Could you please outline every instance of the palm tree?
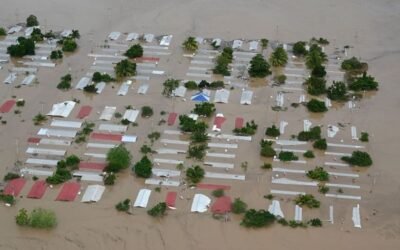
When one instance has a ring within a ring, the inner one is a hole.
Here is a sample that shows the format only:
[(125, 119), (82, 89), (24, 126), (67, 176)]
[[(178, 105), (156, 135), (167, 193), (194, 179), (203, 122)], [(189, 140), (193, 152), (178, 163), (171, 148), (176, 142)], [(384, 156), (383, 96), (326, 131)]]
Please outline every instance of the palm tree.
[(195, 52), (198, 48), (198, 44), (194, 37), (188, 37), (187, 40), (186, 39), (183, 43), (183, 47), (186, 48), (184, 49), (191, 52)]
[(186, 177), (187, 177), (189, 181), (195, 184), (199, 182), (203, 179), (205, 173), (204, 169), (203, 169), (199, 166), (194, 166), (194, 167), (187, 169), (186, 173)]
[(277, 67), (282, 67), (286, 65), (288, 60), (288, 57), (286, 51), (281, 47), (277, 47), (274, 52), (271, 54), (270, 58), (270, 62), (272, 66)]

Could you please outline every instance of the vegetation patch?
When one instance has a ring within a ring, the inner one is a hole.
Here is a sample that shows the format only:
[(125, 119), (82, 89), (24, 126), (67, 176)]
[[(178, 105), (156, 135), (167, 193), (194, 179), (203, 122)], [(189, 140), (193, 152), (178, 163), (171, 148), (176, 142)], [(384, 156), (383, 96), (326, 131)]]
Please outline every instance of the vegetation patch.
[(194, 107), (193, 113), (197, 114), (200, 116), (210, 117), (216, 110), (215, 105), (212, 103), (207, 102), (203, 102), (199, 104), (195, 104), (195, 109)]
[(263, 209), (259, 210), (251, 209), (246, 211), (241, 223), (242, 226), (250, 228), (259, 228), (268, 226), (274, 223), (275, 219), (276, 219), (274, 215)]
[(313, 144), (313, 146), (315, 149), (326, 150), (327, 148), (327, 143), (325, 137), (324, 139), (320, 139), (316, 140)]
[(307, 107), (308, 111), (316, 113), (326, 112), (328, 110), (325, 104), (325, 102), (317, 100), (318, 99), (312, 99), (307, 103)]
[(249, 75), (252, 77), (259, 78), (263, 78), (271, 74), (270, 67), (269, 63), (267, 62), (261, 54), (258, 54), (252, 58), (250, 62), (250, 67), (248, 71)]
[(314, 151), (308, 150), (302, 155), (306, 158), (315, 158), (315, 156), (313, 152)]
[(198, 183), (204, 178), (205, 173), (204, 169), (199, 166), (195, 165), (197, 166), (192, 166), (192, 167), (187, 169), (186, 172), (186, 177), (189, 182), (193, 184), (197, 184)]
[(308, 171), (306, 175), (311, 179), (315, 180), (322, 181), (324, 182), (329, 180), (329, 175), (327, 171), (325, 171), (323, 167), (316, 166), (313, 170)]
[(217, 57), (216, 61), (216, 65), (212, 72), (215, 74), (220, 74), (224, 76), (229, 76), (230, 74), (230, 72), (228, 68), (228, 65), (232, 62), (233, 58), (233, 49), (229, 47), (225, 47), (227, 48), (224, 48), (221, 54)]
[(16, 222), (17, 224), (21, 226), (27, 226), (35, 228), (45, 229), (49, 229), (54, 228), (57, 224), (57, 219), (55, 214), (53, 211), (41, 208), (37, 208), (31, 211), (31, 212), (28, 216), (28, 214), (27, 210), (23, 208), (24, 209), (20, 209), (16, 217), (15, 216)]
[(272, 148), (273, 141), (261, 140), (260, 144), (261, 148), (260, 155), (266, 157), (273, 157), (276, 155), (276, 151)]
[(314, 196), (310, 194), (306, 194), (304, 195), (300, 195), (295, 199), (295, 203), (300, 206), (305, 206), (309, 208), (319, 208), (320, 206), (320, 201), (316, 200)]
[(280, 132), (279, 127), (278, 129), (275, 125), (271, 125), (273, 126), (267, 128), (265, 134), (265, 135), (273, 137), (277, 137), (280, 136)]
[(358, 151), (354, 151), (350, 157), (346, 156), (343, 156), (341, 159), (346, 162), (352, 165), (363, 167), (367, 167), (372, 165), (373, 163), (373, 162), (370, 156), (367, 152)]
[(294, 161), (298, 160), (298, 158), (293, 152), (287, 151), (281, 151), (278, 156), (279, 160), (284, 161)]
[(254, 135), (256, 133), (258, 126), (259, 125), (255, 124), (254, 120), (251, 120), (251, 122), (246, 122), (246, 125), (244, 127), (240, 128), (236, 128), (232, 131), (237, 135), (241, 135), (245, 136)]
[(149, 160), (147, 156), (146, 155), (142, 157), (141, 160), (134, 165), (133, 169), (137, 177), (148, 178), (152, 175), (152, 169), (153, 163)]
[(166, 213), (167, 206), (165, 202), (161, 202), (159, 203), (149, 210), (147, 211), (148, 215), (152, 216), (153, 217), (163, 217)]

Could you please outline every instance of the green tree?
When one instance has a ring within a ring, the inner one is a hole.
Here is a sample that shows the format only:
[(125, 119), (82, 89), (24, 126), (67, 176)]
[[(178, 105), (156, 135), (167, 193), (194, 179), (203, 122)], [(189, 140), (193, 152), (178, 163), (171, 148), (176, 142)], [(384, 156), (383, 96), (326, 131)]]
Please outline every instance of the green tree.
[(316, 65), (312, 70), (311, 74), (313, 77), (324, 78), (326, 75), (326, 71), (324, 66), (322, 65)]
[(188, 149), (188, 157), (191, 158), (195, 158), (197, 160), (202, 160), (205, 156), (206, 152), (205, 152), (207, 148), (208, 148), (206, 144), (202, 144), (198, 145), (190, 145)]
[(17, 39), (18, 43), (19, 44), (11, 45), (7, 48), (7, 53), (10, 54), (11, 57), (22, 57), (26, 55), (35, 55), (35, 44), (33, 39), (29, 38), (20, 37)]
[(127, 212), (129, 210), (131, 201), (130, 199), (125, 199), (124, 201), (120, 202), (115, 206), (116, 210), (124, 212)]
[(192, 90), (198, 89), (198, 86), (196, 82), (194, 81), (187, 81), (184, 85), (187, 89)]
[(265, 134), (265, 135), (273, 137), (277, 137), (280, 136), (280, 132), (278, 128), (274, 125), (271, 125), (273, 126), (267, 128)]
[(130, 60), (125, 59), (119, 62), (118, 62), (114, 68), (116, 76), (119, 78), (123, 78), (132, 76), (136, 75), (136, 64), (129, 61)]
[(20, 175), (15, 173), (9, 172), (3, 177), (4, 182), (5, 181), (9, 181), (15, 179), (20, 178)]
[(262, 50), (266, 49), (268, 46), (269, 40), (264, 38), (260, 40), (261, 44), (261, 46)]
[(131, 59), (143, 56), (143, 49), (141, 45), (140, 44), (136, 44), (134, 45), (133, 45), (126, 51), (124, 55)]
[(306, 57), (306, 66), (310, 69), (312, 70), (313, 69), (317, 66), (321, 65), (328, 60), (326, 55), (318, 45), (314, 44), (310, 47), (310, 50)]
[(113, 81), (115, 80), (108, 74), (106, 73), (103, 74), (99, 72), (95, 72), (92, 77), (92, 81), (96, 83), (101, 82), (105, 82), (107, 83)]
[(68, 39), (64, 39), (62, 46), (62, 51), (67, 52), (74, 52), (77, 48), (78, 46), (75, 40), (71, 38), (66, 38)]
[(63, 57), (63, 52), (60, 50), (55, 50), (53, 51), (52, 51), (50, 55), (50, 59), (55, 60), (62, 59)]
[(308, 51), (306, 49), (306, 42), (302, 41), (300, 41), (296, 42), (293, 46), (293, 54), (297, 56), (303, 56), (307, 55)]
[(260, 144), (261, 148), (260, 155), (266, 157), (273, 157), (276, 155), (276, 151), (272, 148), (273, 141), (261, 140)]
[(44, 36), (39, 28), (34, 28), (31, 34), (31, 39), (36, 42), (40, 42), (43, 41)]
[(189, 117), (190, 116), (184, 115), (180, 115), (179, 118), (179, 123), (181, 131), (186, 132), (190, 132), (194, 131), (194, 126), (195, 128), (196, 121)]
[(2, 27), (0, 27), (0, 36), (6, 36), (7, 34), (6, 30)]
[(255, 124), (254, 120), (251, 120), (251, 122), (246, 122), (246, 125), (244, 127), (240, 128), (236, 128), (232, 131), (237, 135), (243, 135), (245, 136), (250, 135), (254, 135), (256, 133), (258, 126), (259, 125)]
[(61, 77), (61, 81), (60, 82), (57, 86), (58, 89), (63, 90), (67, 90), (71, 88), (72, 75), (68, 74)]
[(369, 66), (365, 63), (363, 63), (359, 61), (356, 57), (352, 57), (352, 58), (344, 60), (341, 65), (341, 68), (344, 70), (348, 71), (359, 70), (364, 69), (362, 68)]
[(313, 152), (314, 151), (308, 150), (302, 155), (306, 158), (315, 158), (315, 156)]
[(206, 102), (202, 102), (204, 103), (196, 104), (194, 109), (193, 112), (194, 113), (199, 115), (202, 116), (210, 117), (216, 110), (215, 105), (212, 103)]
[(141, 109), (141, 117), (148, 118), (146, 117), (151, 117), (153, 114), (153, 109), (151, 107), (147, 106), (143, 106)]
[(264, 210), (259, 210), (251, 209), (246, 211), (241, 223), (241, 225), (246, 227), (253, 228), (259, 228), (267, 226), (272, 224), (275, 220), (276, 219), (274, 215)]
[(73, 29), (72, 31), (71, 38), (78, 39), (80, 38), (80, 35), (79, 30), (75, 30)]
[(333, 81), (333, 84), (327, 88), (327, 97), (332, 100), (339, 101), (345, 101), (348, 99), (347, 94), (347, 89), (345, 83), (344, 83), (340, 81)]
[(73, 155), (68, 156), (65, 161), (66, 165), (71, 168), (73, 169), (77, 169), (80, 162), (80, 158), (78, 156), (71, 154)]
[(37, 208), (32, 211), (30, 215), (30, 226), (35, 228), (39, 228), (48, 229), (55, 227), (57, 224), (57, 219), (55, 214), (53, 211), (44, 209), (42, 208)]
[(311, 76), (311, 77), (307, 79), (306, 83), (307, 87), (307, 90), (310, 95), (314, 95), (317, 96), (325, 93), (326, 91), (326, 81), (322, 78)]
[(360, 141), (364, 142), (368, 142), (369, 140), (369, 134), (366, 132), (361, 132), (361, 134)]
[(190, 52), (196, 52), (199, 46), (197, 42), (194, 37), (189, 37), (183, 42), (182, 47), (183, 45), (184, 49)]
[(22, 208), (23, 209), (20, 209), (16, 217), (15, 216), (16, 222), (17, 224), (21, 226), (28, 226), (30, 222), (29, 217), (29, 216), (26, 209)]
[(38, 26), (39, 24), (38, 20), (36, 16), (31, 14), (31, 16), (30, 14), (26, 20), (26, 24), (28, 28), (29, 27)]
[(300, 141), (312, 141), (317, 140), (321, 138), (321, 127), (319, 126), (315, 126), (310, 129), (310, 131), (302, 131), (298, 133), (297, 139)]
[(205, 173), (204, 169), (199, 166), (195, 165), (197, 166), (192, 166), (192, 167), (187, 169), (186, 174), (187, 180), (194, 184), (195, 184), (199, 183), (204, 177)]
[(139, 177), (145, 178), (149, 178), (152, 174), (152, 167), (153, 165), (146, 155), (142, 157), (141, 160), (134, 165), (134, 170), (135, 174)]
[(378, 85), (379, 85), (377, 81), (375, 81), (375, 78), (369, 75), (367, 76), (366, 72), (364, 72), (362, 76), (357, 78), (353, 81), (348, 84), (348, 88), (351, 90), (356, 91), (365, 91), (378, 90)]
[(165, 202), (161, 202), (159, 203), (149, 210), (147, 211), (148, 215), (152, 216), (153, 217), (162, 217), (164, 216), (166, 212), (167, 206)]
[(345, 156), (341, 158), (344, 161), (352, 165), (363, 167), (367, 167), (372, 165), (373, 163), (373, 162), (370, 156), (367, 152), (358, 151), (354, 151), (350, 157), (349, 156)]
[(322, 112), (326, 112), (328, 110), (326, 106), (325, 107), (325, 102), (317, 100), (318, 99), (311, 99), (307, 104), (307, 109), (311, 112), (317, 113)]
[(279, 47), (275, 49), (275, 50), (271, 55), (269, 60), (272, 66), (275, 67), (282, 67), (286, 65), (288, 60), (288, 56), (286, 52), (283, 48), (284, 47)]
[(113, 172), (115, 173), (120, 171), (129, 167), (131, 163), (132, 157), (130, 153), (125, 147), (122, 143), (116, 147), (112, 148), (108, 151), (106, 159), (107, 161), (107, 165), (105, 170), (108, 172)]
[(245, 212), (246, 212), (247, 208), (247, 204), (244, 202), (239, 198), (235, 198), (231, 205), (231, 211), (235, 214), (241, 214)]
[(325, 138), (323, 139), (319, 139), (314, 142), (313, 145), (314, 148), (322, 150), (326, 150), (327, 148), (327, 143)]
[(248, 71), (248, 72), (251, 77), (262, 78), (267, 76), (271, 74), (270, 67), (270, 66), (266, 60), (265, 60), (261, 54), (256, 54), (258, 55), (254, 56), (250, 62), (250, 67)]
[[(229, 76), (230, 74), (230, 72), (228, 66), (232, 61), (233, 59), (233, 49), (229, 47), (225, 47), (227, 48), (224, 48), (222, 53), (217, 57), (216, 61), (216, 65), (212, 72), (215, 74), (220, 74), (224, 76)], [(200, 85), (199, 86), (201, 89)]]
[(180, 81), (175, 79), (169, 78), (171, 79), (167, 79), (163, 84), (164, 87), (162, 95), (169, 97), (172, 95), (173, 90), (174, 90), (179, 87), (179, 85)]
[(284, 161), (293, 161), (298, 160), (298, 158), (293, 152), (289, 151), (281, 151), (278, 156), (279, 160)]
[(310, 194), (306, 194), (304, 195), (300, 195), (295, 199), (295, 203), (300, 206), (306, 206), (309, 208), (319, 208), (320, 206), (320, 201), (316, 200), (314, 196)]

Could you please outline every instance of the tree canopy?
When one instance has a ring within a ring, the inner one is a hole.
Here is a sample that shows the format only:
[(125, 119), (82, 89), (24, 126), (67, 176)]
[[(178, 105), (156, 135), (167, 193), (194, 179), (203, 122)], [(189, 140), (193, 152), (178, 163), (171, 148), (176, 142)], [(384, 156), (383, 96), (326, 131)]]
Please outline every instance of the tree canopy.
[(119, 78), (120, 78), (128, 77), (136, 75), (136, 64), (126, 59), (122, 60), (123, 61), (118, 62), (114, 68), (116, 76)]
[(189, 37), (184, 41), (182, 45), (184, 48), (186, 50), (190, 52), (194, 52), (198, 50), (199, 45), (195, 39), (196, 38), (189, 36), (191, 37)]
[(199, 166), (195, 165), (197, 166), (192, 166), (192, 167), (187, 169), (186, 172), (186, 176), (188, 180), (189, 181), (194, 184), (196, 184), (200, 182), (204, 177), (205, 173), (204, 169)]
[(293, 54), (297, 56), (303, 56), (307, 55), (308, 51), (306, 49), (306, 42), (302, 41), (300, 41), (296, 42), (293, 46)]
[(180, 115), (179, 118), (179, 123), (181, 131), (186, 132), (193, 132), (196, 124), (196, 121), (189, 117), (190, 116), (184, 115)]
[(26, 55), (35, 55), (35, 44), (33, 39), (29, 38), (20, 37), (17, 39), (18, 43), (19, 44), (11, 45), (7, 48), (7, 53), (10, 54), (11, 57), (22, 57)]
[(159, 203), (149, 210), (147, 211), (148, 215), (152, 216), (153, 217), (163, 217), (165, 215), (167, 207), (167, 204), (165, 202), (161, 202)]
[(325, 102), (321, 101), (318, 100), (313, 98), (307, 104), (307, 109), (311, 112), (318, 113), (322, 112), (326, 112), (328, 110), (325, 104)]
[(118, 172), (129, 167), (131, 163), (132, 157), (130, 153), (125, 147), (122, 143), (116, 147), (112, 148), (108, 151), (106, 159), (107, 161), (106, 171), (109, 172)]
[(174, 90), (179, 87), (179, 85), (180, 81), (176, 79), (168, 78), (163, 84), (164, 87), (162, 95), (169, 97), (172, 95), (173, 90)]
[(321, 181), (328, 181), (329, 179), (329, 173), (322, 167), (317, 166), (312, 170), (308, 171), (306, 175), (311, 179)]
[(0, 27), (0, 36), (6, 36), (7, 34), (6, 30), (2, 27)]
[(326, 55), (318, 45), (314, 44), (312, 46), (311, 44), (310, 50), (306, 57), (306, 66), (310, 69), (312, 70), (313, 69), (317, 66), (321, 65), (328, 60)]
[(215, 74), (220, 74), (224, 76), (229, 76), (230, 74), (230, 72), (228, 66), (232, 61), (233, 59), (233, 49), (229, 47), (225, 47), (227, 48), (224, 48), (221, 54), (217, 57), (216, 61), (216, 65), (212, 72)]
[(271, 125), (273, 126), (267, 128), (265, 133), (267, 136), (276, 137), (280, 136), (280, 132), (278, 128), (274, 125)]
[(273, 224), (275, 220), (276, 219), (274, 215), (265, 210), (261, 209), (262, 210), (249, 209), (251, 210), (246, 211), (241, 223), (241, 225), (246, 227), (253, 228), (259, 228), (267, 226)]
[(288, 60), (288, 56), (286, 52), (283, 47), (279, 46), (281, 47), (276, 48), (274, 52), (271, 54), (270, 59), (269, 59), (272, 66), (275, 67), (282, 67), (286, 65)]
[(235, 198), (231, 205), (231, 211), (235, 214), (240, 214), (244, 213), (247, 209), (247, 204), (244, 202), (239, 198)]
[(358, 151), (354, 151), (350, 157), (346, 156), (342, 157), (341, 159), (346, 162), (352, 165), (360, 166), (361, 167), (365, 167), (369, 166), (373, 164), (373, 162), (370, 156), (367, 152)]
[(96, 83), (101, 82), (107, 82), (105, 83), (110, 82), (116, 80), (112, 78), (109, 74), (105, 73), (103, 74), (99, 72), (95, 72), (92, 77), (92, 81)]
[(63, 40), (62, 47), (62, 51), (67, 52), (74, 52), (76, 50), (78, 46), (75, 40), (76, 39), (69, 38), (67, 38)]
[(143, 49), (141, 45), (139, 44), (134, 44), (126, 51), (124, 55), (131, 59), (143, 56)]
[(308, 78), (306, 82), (307, 86), (307, 91), (310, 95), (314, 95), (317, 96), (325, 93), (326, 91), (326, 83), (325, 79), (319, 77), (311, 76), (312, 77)]
[(26, 20), (26, 24), (28, 28), (29, 27), (38, 26), (39, 24), (38, 20), (36, 16), (31, 14), (31, 15), (28, 16)]
[(348, 84), (348, 88), (351, 90), (356, 91), (365, 91), (378, 90), (378, 83), (379, 82), (375, 81), (375, 78), (371, 76), (366, 74), (366, 72), (364, 72), (362, 76), (357, 78)]
[(345, 83), (340, 81), (333, 81), (333, 84), (330, 86), (328, 88), (326, 92), (327, 92), (327, 97), (332, 100), (339, 101), (345, 101), (348, 99), (347, 94), (347, 88)]
[(134, 165), (134, 170), (135, 174), (139, 177), (145, 178), (149, 178), (152, 174), (152, 167), (153, 165), (146, 155), (142, 157), (141, 160)]
[(251, 77), (262, 78), (267, 76), (271, 74), (270, 67), (270, 66), (268, 63), (261, 54), (256, 54), (258, 55), (254, 56), (250, 62), (250, 67), (248, 71), (248, 72)]
[(204, 116), (209, 117), (214, 113), (216, 109), (215, 110), (215, 105), (212, 103), (207, 102), (203, 102), (199, 104), (195, 104), (195, 109), (194, 107), (193, 113), (197, 114), (201, 116)]

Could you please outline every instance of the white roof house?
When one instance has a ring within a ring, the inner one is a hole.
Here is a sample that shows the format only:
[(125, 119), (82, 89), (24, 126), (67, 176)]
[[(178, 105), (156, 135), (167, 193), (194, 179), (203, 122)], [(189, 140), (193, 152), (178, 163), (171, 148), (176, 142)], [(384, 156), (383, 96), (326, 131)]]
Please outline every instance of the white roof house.
[(15, 81), (17, 77), (16, 73), (10, 73), (4, 81), (5, 84), (11, 84)]
[(84, 88), (89, 84), (91, 80), (90, 78), (85, 76), (86, 77), (82, 77), (76, 85), (75, 88), (76, 89), (82, 90)]
[(53, 120), (50, 126), (59, 127), (74, 128), (78, 128), (78, 129), (82, 126), (82, 122), (78, 121), (71, 121), (57, 120)]
[(129, 110), (126, 110), (123, 116), (123, 119), (125, 119), (131, 122), (135, 122), (139, 113), (139, 110), (127, 109)]
[(257, 41), (251, 41), (249, 44), (249, 50), (251, 51), (255, 51), (259, 48), (258, 47), (259, 42)]
[(129, 89), (130, 85), (131, 87), (132, 81), (130, 80), (123, 82), (121, 86), (120, 87), (119, 91), (118, 91), (117, 95), (122, 96), (124, 96), (128, 93)]
[(111, 120), (116, 110), (116, 107), (105, 106), (105, 107), (101, 114), (99, 119), (102, 120), (107, 120), (107, 121)]
[(212, 40), (212, 44), (215, 44), (213, 45), (217, 47), (221, 46), (222, 40), (223, 39), (217, 38), (216, 38)]
[(21, 31), (22, 27), (23, 26), (17, 26), (19, 25), (15, 26), (14, 26), (9, 29), (7, 33), (7, 34), (11, 34), (16, 33), (20, 31)]
[(172, 92), (173, 96), (182, 97), (184, 97), (186, 93), (187, 89), (187, 88), (183, 86), (179, 86), (179, 87), (173, 90)]
[(75, 106), (76, 102), (72, 101), (65, 101), (65, 102), (54, 104), (51, 111), (46, 115), (51, 116), (55, 116), (64, 117), (64, 118), (69, 116)]
[(242, 47), (243, 43), (243, 41), (241, 40), (234, 40), (233, 42), (232, 49), (238, 49)]
[(192, 204), (191, 208), (191, 212), (196, 212), (203, 213), (207, 211), (210, 205), (211, 201), (211, 199), (205, 195), (201, 194), (195, 194)]
[(204, 39), (203, 37), (195, 37), (195, 41), (200, 45), (203, 43)]
[(241, 97), (240, 104), (245, 105), (250, 105), (252, 102), (253, 91), (248, 90), (244, 90), (242, 93)]
[(230, 91), (225, 89), (220, 89), (216, 91), (214, 101), (216, 103), (228, 103), (229, 95), (230, 95)]
[(30, 85), (36, 77), (37, 76), (33, 74), (29, 74), (29, 75), (25, 77), (21, 83), (23, 85)]
[(27, 154), (44, 155), (60, 156), (64, 156), (66, 152), (66, 150), (58, 150), (42, 148), (36, 148), (29, 147), (26, 151)]
[(127, 126), (125, 125), (109, 124), (100, 124), (99, 129), (101, 131), (118, 132), (126, 132), (127, 128)]
[(145, 34), (143, 37), (146, 42), (151, 43), (154, 39), (155, 35), (154, 37), (154, 34)]
[(33, 168), (35, 169), (29, 168), (22, 168), (20, 171), (20, 173), (24, 175), (26, 174), (34, 176), (52, 176), (54, 172), (53, 170), (44, 170)]
[(98, 202), (101, 198), (105, 190), (105, 187), (101, 185), (89, 185), (86, 190), (81, 200), (81, 202)]
[(143, 84), (139, 86), (137, 93), (140, 94), (146, 94), (149, 88), (149, 84)]
[(284, 218), (284, 215), (282, 211), (280, 206), (280, 202), (277, 200), (273, 200), (271, 205), (269, 205), (268, 212), (269, 212), (277, 217)]
[(68, 36), (72, 35), (72, 30), (70, 30), (66, 29), (62, 31), (60, 35), (63, 37), (70, 37)]
[(160, 42), (160, 45), (163, 46), (169, 46), (171, 42), (173, 36), (171, 35), (166, 35), (168, 36), (163, 36)]
[(111, 32), (108, 37), (110, 40), (116, 40), (120, 37), (121, 33), (119, 32)]
[(137, 33), (129, 33), (126, 39), (126, 41), (130, 41), (137, 40), (139, 38), (139, 34)]
[(157, 185), (168, 186), (177, 187), (181, 184), (179, 183), (181, 182), (168, 179), (166, 180), (153, 178), (149, 178), (145, 180), (145, 184), (152, 185)]
[(58, 162), (58, 160), (41, 159), (33, 158), (28, 158), (25, 163), (27, 164), (36, 165), (41, 165), (52, 166), (56, 166)]
[(72, 138), (76, 136), (77, 132), (76, 130), (70, 130), (52, 129), (42, 128), (38, 131), (37, 135), (42, 135), (50, 137), (52, 136), (57, 137), (67, 137)]
[(352, 208), (352, 222), (353, 220), (354, 227), (359, 228), (361, 228), (361, 224), (360, 211), (360, 207), (358, 203), (357, 206)]
[(138, 194), (136, 199), (134, 203), (134, 207), (139, 207), (146, 208), (151, 194), (151, 190), (147, 189), (141, 189)]
[(76, 171), (75, 171), (73, 174), (74, 177), (81, 177), (79, 178), (83, 181), (85, 181), (102, 182), (103, 182), (103, 175), (102, 177), (99, 173), (95, 172)]
[(106, 83), (104, 82), (101, 82), (97, 83), (95, 87), (96, 87), (97, 90), (96, 91), (97, 94), (101, 94), (104, 89), (106, 85)]

